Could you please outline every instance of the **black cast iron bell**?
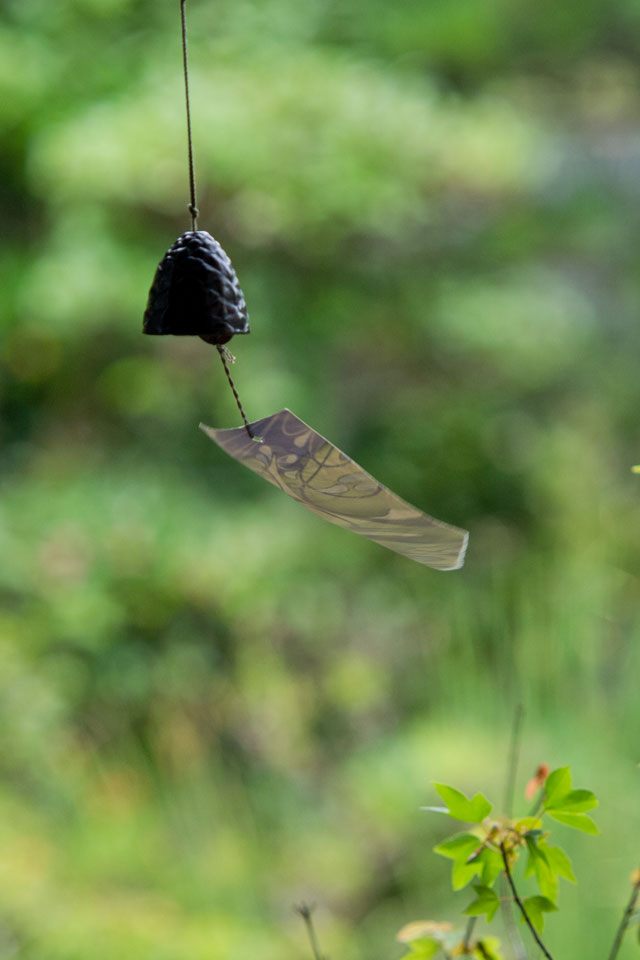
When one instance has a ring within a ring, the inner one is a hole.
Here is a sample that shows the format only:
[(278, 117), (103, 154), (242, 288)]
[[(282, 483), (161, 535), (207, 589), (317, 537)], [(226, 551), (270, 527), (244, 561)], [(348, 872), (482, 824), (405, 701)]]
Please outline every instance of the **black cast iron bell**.
[(246, 334), (250, 332), (246, 303), (231, 261), (221, 246), (208, 232), (199, 230), (185, 232), (169, 249), (159, 264), (149, 294), (148, 302), (143, 321), (143, 333), (154, 335), (197, 335), (210, 344), (224, 345), (236, 334)]

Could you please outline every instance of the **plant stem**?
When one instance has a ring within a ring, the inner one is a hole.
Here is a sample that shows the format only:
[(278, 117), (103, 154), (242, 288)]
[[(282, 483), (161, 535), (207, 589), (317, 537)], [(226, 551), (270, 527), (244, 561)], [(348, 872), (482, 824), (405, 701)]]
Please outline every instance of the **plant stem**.
[[(504, 812), (510, 819), (513, 815), (513, 807), (521, 741), (522, 726), (524, 715), (524, 709), (522, 703), (518, 703), (513, 714), (507, 771), (504, 794)], [(527, 955), (520, 931), (516, 924), (512, 904), (506, 895), (507, 891), (505, 878), (501, 877), (500, 882), (501, 904), (501, 911), (506, 934), (514, 957), (518, 960), (526, 960)]]
[(515, 709), (512, 723), (508, 765), (505, 785), (504, 802), (504, 812), (509, 817), (513, 817), (513, 805), (517, 772), (520, 750), (521, 734), (521, 730), (524, 713), (524, 709), (522, 704), (518, 703)]
[(544, 787), (541, 787), (538, 792), (536, 796), (532, 807), (528, 815), (530, 817), (537, 817), (542, 811), (544, 805), (545, 797), (545, 792)]
[(296, 912), (301, 916), (305, 924), (314, 960), (325, 960), (320, 952), (312, 918), (313, 906), (305, 903), (301, 903), (295, 907)]
[(468, 953), (471, 939), (478, 917), (470, 917), (467, 923), (463, 940), (462, 946), (463, 950), (463, 954)]
[(507, 896), (507, 883), (505, 877), (501, 876), (499, 885), (501, 905), (501, 911), (506, 935), (510, 945), (513, 957), (517, 960), (527, 960), (527, 952), (519, 929), (516, 923), (513, 911), (513, 905)]
[(518, 894), (515, 886), (509, 865), (507, 855), (503, 841), (500, 846), (506, 876), (516, 904), (521, 913), (524, 920), (529, 928), (534, 939), (544, 955), (549, 960), (553, 960), (552, 956), (548, 951), (541, 940), (526, 911), (525, 907)]
[(638, 875), (633, 885), (631, 895), (619, 924), (608, 960), (615, 960), (618, 954), (623, 939), (636, 906), (637, 901), (640, 894), (640, 875)]

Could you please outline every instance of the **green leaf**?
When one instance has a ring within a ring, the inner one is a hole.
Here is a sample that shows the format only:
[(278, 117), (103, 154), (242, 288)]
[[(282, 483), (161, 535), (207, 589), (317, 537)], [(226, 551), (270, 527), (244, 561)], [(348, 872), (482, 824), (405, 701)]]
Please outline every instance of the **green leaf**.
[(482, 794), (477, 794), (471, 799), (467, 798), (464, 794), (452, 787), (443, 784), (433, 783), (436, 789), (446, 804), (451, 817), (466, 822), (477, 823), (483, 820), (492, 811), (492, 806)]
[(529, 833), (524, 836), (528, 852), (528, 858), (525, 870), (525, 877), (528, 877), (534, 874), (536, 867), (536, 862), (540, 859), (545, 859), (544, 855), (538, 846), (537, 837), (531, 833)]
[(544, 845), (544, 850), (547, 857), (547, 861), (551, 869), (559, 876), (575, 884), (577, 881), (573, 870), (571, 861), (565, 851), (558, 847), (554, 847), (546, 843), (539, 845), (541, 849)]
[[(543, 896), (535, 896), (526, 898), (523, 902), (528, 916), (532, 924), (540, 934), (544, 928), (544, 913), (557, 911), (557, 906), (547, 898)], [(524, 917), (520, 920), (525, 923)]]
[(413, 941), (409, 944), (410, 952), (404, 956), (417, 960), (427, 960), (437, 954), (441, 948), (439, 941), (431, 938), (422, 938), (418, 940)]
[(545, 784), (545, 808), (552, 806), (555, 799), (564, 796), (571, 790), (571, 775), (569, 766), (565, 766), (557, 769), (550, 773)]
[(446, 804), (449, 815), (455, 815), (455, 811), (464, 807), (469, 803), (468, 798), (460, 791), (450, 786), (434, 782), (434, 786)]
[(531, 877), (535, 872), (535, 864), (538, 853), (537, 849), (534, 843), (526, 837), (525, 838), (528, 850), (528, 855), (527, 862), (524, 873), (525, 877)]
[(517, 821), (514, 825), (515, 830), (521, 833), (532, 833), (532, 832), (540, 829), (542, 825), (542, 821), (540, 817), (526, 817)]
[(538, 896), (525, 898), (525, 906), (527, 906), (531, 903), (534, 903), (537, 908), (546, 913), (549, 912), (558, 912), (558, 907), (553, 902), (544, 897)]
[(595, 835), (599, 834), (599, 830), (595, 823), (589, 816), (579, 813), (563, 813), (552, 811), (548, 811), (550, 817), (558, 822), (591, 835)]
[(535, 873), (540, 892), (543, 896), (554, 902), (557, 898), (558, 883), (555, 874), (549, 865), (544, 847), (537, 844), (536, 838), (526, 834), (525, 838), (529, 856), (524, 876), (529, 876)]
[(482, 869), (480, 876), (482, 884), (486, 886), (491, 887), (503, 869), (503, 862), (500, 853), (486, 846), (477, 860), (482, 863)]
[(397, 934), (396, 938), (399, 942), (407, 944), (423, 939), (434, 940), (442, 944), (451, 939), (452, 935), (455, 937), (455, 933), (451, 924), (447, 922), (442, 922), (427, 920), (411, 921), (405, 924)]
[(491, 888), (479, 883), (472, 886), (478, 897), (488, 898), (492, 900), (497, 898), (497, 894)]
[(487, 922), (490, 922), (498, 909), (500, 901), (496, 893), (489, 887), (479, 884), (474, 884), (473, 888), (476, 893), (476, 898), (464, 911), (465, 915), (472, 916), (476, 916), (485, 915)]
[(467, 833), (460, 833), (444, 841), (433, 848), (435, 853), (451, 859), (465, 863), (472, 854), (482, 845), (482, 841), (478, 837), (473, 834)]
[(598, 800), (592, 792), (587, 790), (571, 790), (563, 796), (557, 797), (551, 802), (547, 801), (544, 808), (549, 813), (551, 809), (565, 812), (585, 812), (594, 808), (598, 805)]
[(555, 904), (557, 900), (558, 892), (558, 880), (554, 872), (551, 870), (546, 862), (540, 858), (536, 860), (535, 869), (536, 877), (541, 895)]
[(539, 858), (545, 861), (547, 860), (545, 851), (543, 845), (539, 843), (539, 838), (542, 834), (538, 831), (532, 832), (525, 834), (525, 841), (530, 854), (535, 858)]
[(482, 943), (483, 951), (477, 948), (473, 952), (472, 956), (481, 960), (503, 960), (503, 955), (500, 948), (500, 942), (498, 938), (494, 937), (486, 937), (477, 943)]
[(490, 815), (492, 809), (492, 805), (484, 795), (478, 792), (471, 800), (472, 808), (472, 822), (480, 822)]
[(482, 841), (475, 835), (468, 833), (461, 833), (434, 847), (434, 852), (438, 854), (453, 860), (452, 871), (452, 888), (457, 891), (465, 887), (482, 870), (482, 864), (479, 857), (470, 863), (468, 859), (482, 847)]
[(470, 864), (458, 862), (455, 862), (452, 867), (452, 887), (454, 891), (459, 891), (468, 885), (480, 871), (481, 867), (477, 860)]

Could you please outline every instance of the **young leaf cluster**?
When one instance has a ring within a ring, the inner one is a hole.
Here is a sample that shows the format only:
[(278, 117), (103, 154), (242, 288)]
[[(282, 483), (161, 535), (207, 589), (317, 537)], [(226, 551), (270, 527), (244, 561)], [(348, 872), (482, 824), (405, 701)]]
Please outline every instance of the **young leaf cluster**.
[[(514, 903), (539, 946), (546, 952), (540, 938), (547, 914), (558, 910), (559, 879), (577, 883), (569, 856), (562, 848), (550, 842), (550, 820), (589, 834), (598, 834), (597, 826), (588, 814), (599, 803), (591, 790), (573, 789), (569, 767), (561, 767), (540, 779), (533, 808), (527, 815), (513, 818), (495, 814), (491, 803), (481, 793), (469, 798), (453, 787), (439, 783), (433, 784), (445, 805), (422, 808), (467, 824), (465, 829), (450, 836), (435, 847), (433, 851), (451, 861), (451, 881), (454, 892), (470, 887), (474, 896), (463, 912), (469, 919), (482, 917), (490, 924), (502, 903)], [(495, 937), (474, 938), (475, 924), (473, 919), (464, 930), (428, 921), (411, 924), (403, 928), (397, 938), (408, 944), (411, 960), (441, 957), (467, 956), (495, 960), (502, 958), (499, 941)], [(517, 892), (513, 872), (522, 858), (524, 865), (519, 874), (533, 890), (522, 898)], [(502, 876), (505, 884), (497, 884)]]

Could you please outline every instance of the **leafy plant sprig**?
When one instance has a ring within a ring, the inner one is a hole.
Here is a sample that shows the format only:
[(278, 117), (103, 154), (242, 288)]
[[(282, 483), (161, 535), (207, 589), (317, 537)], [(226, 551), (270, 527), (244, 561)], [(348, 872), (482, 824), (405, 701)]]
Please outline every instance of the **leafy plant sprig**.
[[(421, 808), (469, 824), (466, 831), (456, 833), (433, 848), (435, 852), (452, 861), (452, 885), (455, 892), (471, 886), (475, 896), (463, 912), (468, 918), (466, 926), (457, 928), (448, 922), (416, 921), (405, 925), (396, 937), (410, 949), (402, 960), (453, 959), (459, 957), (471, 957), (477, 960), (505, 960), (500, 941), (496, 936), (475, 936), (476, 922), (482, 916), (491, 924), (500, 906), (505, 912), (508, 933), (512, 905), (516, 908), (542, 954), (549, 960), (554, 959), (542, 940), (546, 914), (557, 911), (559, 879), (577, 883), (570, 859), (564, 850), (550, 843), (549, 819), (588, 834), (598, 834), (598, 828), (588, 813), (599, 804), (592, 791), (573, 788), (569, 766), (551, 772), (543, 763), (528, 784), (525, 793), (526, 799), (535, 801), (528, 815), (517, 817), (493, 814), (493, 805), (480, 793), (470, 798), (451, 786), (434, 784), (445, 806), (430, 806)], [(631, 892), (619, 922), (607, 960), (616, 960), (624, 938), (630, 927), (636, 926), (640, 938), (640, 869), (630, 874)], [(327, 960), (321, 955), (312, 920), (312, 906), (301, 904), (295, 908), (305, 923), (313, 960)], [(538, 891), (523, 897), (518, 890), (514, 877), (514, 868), (522, 855), (526, 855), (523, 878), (533, 878)], [(509, 777), (506, 803), (511, 804), (513, 776)], [(520, 956), (518, 943), (511, 942), (515, 953)], [(514, 749), (512, 763), (514, 770), (518, 752)]]
[[(529, 815), (514, 817), (492, 815), (493, 806), (481, 793), (469, 798), (453, 787), (436, 783), (435, 787), (445, 805), (422, 808), (470, 824), (469, 828), (446, 839), (434, 848), (435, 853), (452, 860), (452, 888), (457, 892), (471, 885), (475, 897), (463, 912), (470, 918), (484, 917), (489, 924), (501, 905), (501, 898), (495, 888), (499, 877), (506, 878), (511, 899), (544, 956), (553, 960), (541, 938), (546, 914), (557, 911), (559, 879), (577, 882), (570, 859), (563, 849), (550, 843), (550, 826), (547, 818), (588, 834), (598, 834), (598, 828), (588, 813), (599, 803), (590, 790), (573, 789), (569, 767), (558, 768), (551, 773), (543, 765), (526, 789), (535, 795), (535, 803)], [(427, 960), (431, 957), (469, 956), (483, 960), (502, 960), (500, 941), (494, 937), (473, 938), (475, 923), (473, 919), (464, 931), (447, 924), (425, 921), (406, 925), (397, 938), (408, 945), (410, 960)], [(524, 878), (533, 877), (538, 892), (522, 897), (517, 889), (513, 870), (522, 855), (526, 856)]]

